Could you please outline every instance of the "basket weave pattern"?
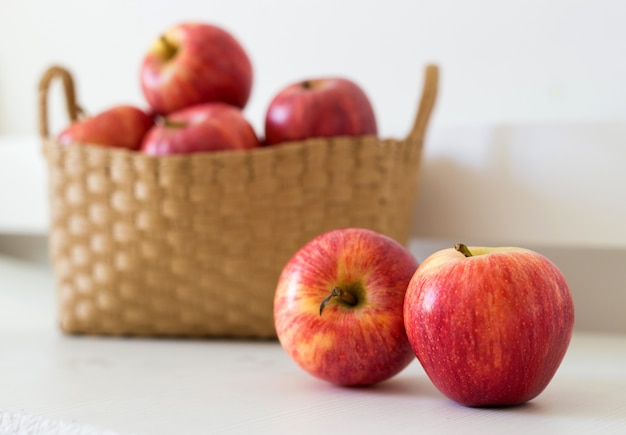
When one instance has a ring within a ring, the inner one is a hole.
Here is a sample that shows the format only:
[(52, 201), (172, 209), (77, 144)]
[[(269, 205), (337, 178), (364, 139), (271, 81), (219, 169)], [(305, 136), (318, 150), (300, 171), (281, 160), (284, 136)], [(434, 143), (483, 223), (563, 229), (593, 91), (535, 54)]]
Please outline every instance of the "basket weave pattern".
[(56, 278), (61, 329), (69, 333), (157, 336), (275, 337), (273, 318), (273, 296), (281, 268), (304, 243), (326, 230), (344, 227), (366, 227), (386, 234), (403, 243), (407, 243), (424, 132), (435, 97), (436, 68), (427, 69), (424, 93), (414, 128), (405, 140), (381, 139), (372, 136), (316, 139), (241, 152), (220, 152), (156, 158), (139, 153), (84, 144), (60, 145), (48, 135), (46, 98), (50, 81), (61, 77), (65, 86), (70, 119), (76, 118), (72, 78), (63, 68), (53, 67), (42, 78), (40, 89), (40, 124), (44, 150), (48, 164), (51, 219), (50, 226), (50, 253)]

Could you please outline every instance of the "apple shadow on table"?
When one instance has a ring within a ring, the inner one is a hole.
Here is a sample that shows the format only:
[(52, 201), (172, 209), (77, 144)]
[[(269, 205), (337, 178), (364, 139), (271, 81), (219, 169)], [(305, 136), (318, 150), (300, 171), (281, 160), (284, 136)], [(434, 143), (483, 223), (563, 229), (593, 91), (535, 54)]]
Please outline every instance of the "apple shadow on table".
[(527, 413), (540, 414), (546, 412), (545, 408), (537, 403), (532, 401), (517, 405), (511, 406), (494, 406), (470, 407), (462, 405), (448, 398), (440, 392), (437, 389), (425, 375), (415, 374), (414, 375), (398, 377), (376, 384), (368, 386), (344, 387), (335, 386), (335, 388), (346, 388), (356, 391), (360, 394), (364, 393), (377, 396), (404, 396), (419, 399), (432, 399), (440, 401), (442, 406), (459, 411), (469, 411), (489, 413)]
[(373, 395), (390, 396), (406, 396), (426, 398), (444, 398), (444, 396), (439, 392), (425, 375), (421, 375), (417, 374), (405, 375), (401, 377), (395, 377), (383, 382), (372, 385), (365, 386), (337, 387), (335, 388), (347, 388), (356, 391)]
[[(562, 383), (554, 379), (543, 392), (528, 402), (512, 406), (472, 407), (466, 407), (445, 398), (447, 408), (454, 409), (458, 412), (469, 411), (475, 413), (494, 415), (499, 414), (519, 414), (534, 418), (544, 416), (560, 416), (569, 418), (574, 417), (581, 419), (591, 419), (595, 420), (602, 419), (606, 425), (610, 425), (612, 420), (616, 421), (621, 420), (619, 410), (626, 406), (626, 397), (621, 392), (624, 388), (615, 388), (615, 382), (611, 380), (598, 381), (597, 379), (587, 380), (574, 377), (568, 381)], [(607, 406), (607, 393), (615, 396), (609, 402), (613, 406)]]

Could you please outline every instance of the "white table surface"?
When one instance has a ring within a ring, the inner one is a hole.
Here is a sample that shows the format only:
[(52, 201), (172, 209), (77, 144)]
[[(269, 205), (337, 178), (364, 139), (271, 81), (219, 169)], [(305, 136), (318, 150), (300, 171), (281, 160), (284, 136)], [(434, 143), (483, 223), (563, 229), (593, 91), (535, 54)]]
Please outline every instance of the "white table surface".
[(498, 409), (471, 409), (456, 404), (443, 397), (432, 385), (416, 361), (392, 380), (371, 388), (339, 388), (313, 378), (296, 367), (277, 342), (101, 338), (66, 336), (56, 326), (55, 297), (51, 272), (45, 267), (0, 255), (0, 434), (118, 434), (299, 433), (369, 433), (562, 434), (626, 434), (626, 336), (593, 334), (576, 332), (564, 361), (552, 382), (540, 396), (523, 406)]

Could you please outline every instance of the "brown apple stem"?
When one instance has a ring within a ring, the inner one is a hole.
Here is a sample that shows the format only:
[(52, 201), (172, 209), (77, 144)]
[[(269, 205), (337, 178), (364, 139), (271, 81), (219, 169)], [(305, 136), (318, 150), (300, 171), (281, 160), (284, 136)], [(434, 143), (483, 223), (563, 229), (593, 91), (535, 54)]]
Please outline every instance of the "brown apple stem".
[(163, 122), (163, 126), (171, 128), (182, 128), (187, 127), (188, 123), (181, 121), (177, 121), (171, 120), (167, 118), (164, 118), (162, 122)]
[(342, 290), (340, 287), (334, 287), (328, 297), (325, 298), (320, 305), (320, 317), (324, 309), (330, 300), (334, 298), (338, 298), (345, 303), (351, 306), (356, 305), (357, 301), (356, 297), (354, 295), (347, 291)]
[(461, 243), (457, 243), (455, 246), (455, 250), (462, 253), (465, 257), (472, 257), (473, 255), (466, 245)]
[(302, 82), (302, 86), (303, 88), (308, 90), (313, 88), (313, 85), (311, 81), (310, 80), (306, 80)]
[(166, 59), (170, 59), (174, 57), (176, 55), (177, 51), (177, 47), (169, 41), (165, 35), (161, 35), (160, 40), (163, 45), (165, 49), (165, 55)]

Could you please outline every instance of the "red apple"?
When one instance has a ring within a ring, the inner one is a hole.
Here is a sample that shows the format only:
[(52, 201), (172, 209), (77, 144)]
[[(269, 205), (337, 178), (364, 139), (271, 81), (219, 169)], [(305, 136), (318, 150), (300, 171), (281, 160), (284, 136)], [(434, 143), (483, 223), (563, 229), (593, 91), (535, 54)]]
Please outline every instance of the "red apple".
[(248, 101), (252, 87), (253, 73), (250, 60), (245, 50), (233, 36), (222, 28), (212, 25), (200, 23), (183, 23), (170, 28), (155, 41), (145, 56), (141, 67), (140, 78), (142, 89), (147, 100), (157, 113), (165, 115), (190, 106), (208, 102), (221, 102), (233, 105), (243, 109)]
[(303, 369), (318, 378), (335, 384), (349, 386), (374, 384), (385, 380), (400, 372), (415, 358), (407, 339), (402, 316), (402, 306), (407, 285), (418, 265), (417, 260), (401, 245), (392, 239), (374, 231), (356, 228), (334, 230), (320, 235), (306, 244), (289, 260), (280, 276), (274, 300), (274, 313), (276, 332), (282, 346), (293, 360)]
[(574, 321), (574, 308), (571, 294), (565, 279), (556, 266), (541, 254), (521, 248), (502, 248), (468, 247), (460, 244), (454, 249), (450, 248), (434, 253), (424, 261), (409, 283), (404, 304), (405, 327), (414, 352), (434, 385), (447, 397), (466, 406), (497, 406), (521, 404), (538, 396), (549, 384), (566, 353), (572, 333)]
[(171, 114), (149, 131), (144, 138), (141, 148), (144, 153), (151, 155), (187, 154), (191, 153), (222, 150), (248, 149), (259, 147), (260, 143), (252, 127), (238, 108), (222, 103), (207, 103), (186, 108)]
[(140, 148), (143, 137), (154, 124), (154, 118), (138, 108), (127, 105), (123, 105), (114, 107), (96, 115), (74, 122), (57, 136), (58, 142), (65, 145), (73, 143), (84, 143), (136, 150)]
[(314, 137), (353, 136), (360, 135), (377, 134), (377, 125), (375, 115), (371, 104), (365, 92), (355, 83), (345, 78), (325, 78), (327, 79), (306, 80), (288, 86), (279, 92), (272, 100), (267, 110), (265, 122), (265, 135), (269, 145), (290, 141), (296, 141)]

